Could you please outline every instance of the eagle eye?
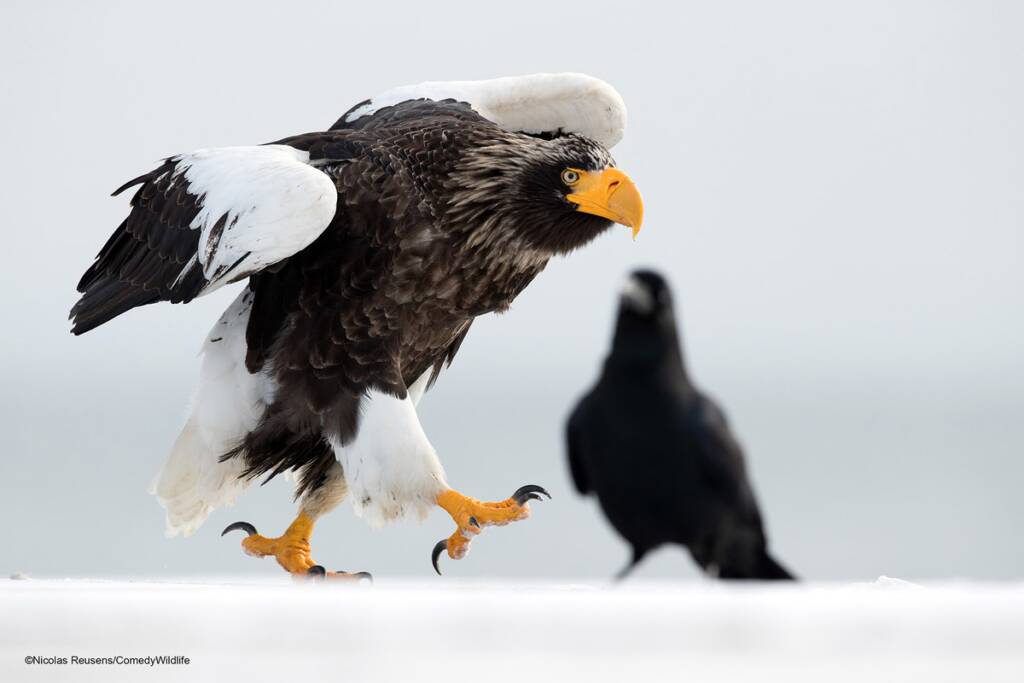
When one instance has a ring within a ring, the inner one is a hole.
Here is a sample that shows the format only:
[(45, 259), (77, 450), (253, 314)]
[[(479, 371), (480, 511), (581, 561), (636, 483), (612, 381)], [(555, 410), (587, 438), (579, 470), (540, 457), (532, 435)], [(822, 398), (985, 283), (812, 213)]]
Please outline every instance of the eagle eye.
[(580, 179), (580, 173), (572, 169), (564, 169), (561, 174), (561, 179), (566, 185), (571, 186), (578, 182)]

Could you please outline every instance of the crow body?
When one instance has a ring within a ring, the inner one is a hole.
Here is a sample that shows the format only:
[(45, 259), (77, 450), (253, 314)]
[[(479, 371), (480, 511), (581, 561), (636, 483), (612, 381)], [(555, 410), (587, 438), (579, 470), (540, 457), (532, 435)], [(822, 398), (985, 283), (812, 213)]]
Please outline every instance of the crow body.
[(695, 387), (688, 376), (674, 318), (671, 295), (664, 279), (652, 271), (637, 271), (626, 281), (611, 350), (597, 384), (578, 403), (567, 424), (569, 468), (579, 493), (596, 495), (609, 522), (632, 547), (633, 558), (619, 576), (624, 577), (648, 552), (664, 544), (676, 543), (687, 547), (695, 561), (707, 573), (725, 579), (793, 579), (793, 575), (769, 555), (763, 522), (746, 472), (742, 451), (718, 406)]

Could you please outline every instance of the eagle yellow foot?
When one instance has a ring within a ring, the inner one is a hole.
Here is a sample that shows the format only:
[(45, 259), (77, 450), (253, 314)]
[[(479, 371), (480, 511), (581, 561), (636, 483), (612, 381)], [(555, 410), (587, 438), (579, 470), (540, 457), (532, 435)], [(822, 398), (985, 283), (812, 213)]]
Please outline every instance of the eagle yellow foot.
[(372, 582), (372, 576), (367, 572), (345, 572), (329, 571), (314, 562), (311, 558), (310, 538), (315, 520), (301, 512), (296, 519), (280, 537), (270, 538), (259, 535), (254, 526), (247, 522), (235, 522), (224, 529), (222, 536), (233, 530), (244, 530), (248, 535), (242, 542), (242, 548), (247, 554), (257, 557), (273, 556), (281, 567), (287, 571), (295, 578), (352, 580), (368, 579)]
[(441, 553), (446, 550), (451, 559), (461, 559), (468, 551), (472, 537), (478, 534), (485, 526), (502, 525), (527, 518), (531, 512), (527, 503), (531, 500), (542, 500), (541, 494), (550, 499), (550, 494), (542, 487), (535, 485), (527, 485), (519, 488), (509, 499), (498, 502), (481, 502), (450, 489), (443, 492), (436, 499), (437, 504), (451, 515), (457, 526), (456, 531), (449, 537), (438, 542), (433, 549), (431, 558), (434, 569), (440, 575), (438, 560)]

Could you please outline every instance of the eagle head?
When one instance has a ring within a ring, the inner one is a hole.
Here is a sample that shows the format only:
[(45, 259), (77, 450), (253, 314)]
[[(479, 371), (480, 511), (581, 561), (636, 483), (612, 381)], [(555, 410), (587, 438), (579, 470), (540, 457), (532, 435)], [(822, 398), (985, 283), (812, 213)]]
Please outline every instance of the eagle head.
[(459, 223), (473, 226), (474, 241), (485, 241), (495, 247), (528, 250), (544, 257), (567, 253), (584, 245), (615, 223), (631, 228), (634, 238), (640, 230), (643, 217), (643, 203), (637, 187), (627, 175), (617, 168), (608, 151), (593, 139), (573, 134), (550, 137), (508, 134), (468, 152), (453, 177), (452, 207)]

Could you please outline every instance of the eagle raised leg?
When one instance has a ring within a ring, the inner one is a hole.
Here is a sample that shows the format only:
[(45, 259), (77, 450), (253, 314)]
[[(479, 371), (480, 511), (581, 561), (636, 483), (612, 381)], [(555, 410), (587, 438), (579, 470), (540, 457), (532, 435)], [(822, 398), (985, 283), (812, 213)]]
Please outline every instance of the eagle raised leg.
[(615, 164), (607, 150), (622, 138), (626, 108), (609, 85), (581, 74), (546, 74), (479, 82), (435, 83), (395, 90), (351, 108), (329, 131), (302, 134), (261, 146), (204, 149), (168, 158), (158, 168), (127, 183), (119, 191), (136, 186), (130, 212), (78, 283), (82, 297), (72, 310), (74, 334), (83, 334), (136, 307), (162, 301), (182, 304), (225, 285), (245, 280), (246, 287), (213, 328), (204, 344), (199, 386), (190, 415), (152, 490), (166, 509), (168, 534), (192, 534), (213, 510), (228, 503), (254, 479), (295, 472), (301, 513), (279, 538), (263, 537), (247, 522), (227, 527), (247, 531), (242, 548), (257, 556), (273, 556), (292, 575), (329, 575), (311, 558), (310, 539), (315, 521), (348, 496), (356, 512), (374, 526), (443, 507), (458, 529), (434, 551), (459, 559), (480, 529), (522, 519), (545, 490), (527, 485), (505, 501), (486, 504), (453, 491), (419, 422), (415, 404), (454, 357), (476, 316), (504, 311), (554, 256), (572, 253), (617, 223), (639, 231), (644, 208), (636, 186)]
[(529, 516), (530, 511), (527, 504), (530, 500), (541, 500), (541, 494), (550, 498), (550, 494), (542, 487), (535, 485), (526, 485), (518, 489), (509, 499), (499, 502), (482, 502), (450, 489), (438, 496), (436, 504), (450, 514), (457, 525), (456, 531), (449, 537), (438, 542), (433, 549), (431, 558), (434, 569), (439, 575), (438, 557), (446, 549), (451, 559), (461, 559), (468, 552), (471, 539), (485, 527), (493, 525), (503, 525), (524, 519)]

